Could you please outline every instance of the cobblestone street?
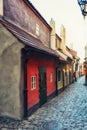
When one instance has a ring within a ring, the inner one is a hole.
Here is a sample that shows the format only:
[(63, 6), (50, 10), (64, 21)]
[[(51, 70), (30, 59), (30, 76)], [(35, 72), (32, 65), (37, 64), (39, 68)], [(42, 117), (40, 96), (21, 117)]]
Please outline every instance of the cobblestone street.
[(27, 120), (19, 121), (14, 121), (7, 119), (7, 120), (3, 118), (4, 119), (0, 119), (0, 130), (87, 130), (87, 87), (83, 85), (85, 81), (85, 78), (83, 77), (81, 77), (78, 81), (68, 87), (67, 88), (66, 90), (50, 101), (37, 110), (32, 116), (28, 117), (28, 119)]

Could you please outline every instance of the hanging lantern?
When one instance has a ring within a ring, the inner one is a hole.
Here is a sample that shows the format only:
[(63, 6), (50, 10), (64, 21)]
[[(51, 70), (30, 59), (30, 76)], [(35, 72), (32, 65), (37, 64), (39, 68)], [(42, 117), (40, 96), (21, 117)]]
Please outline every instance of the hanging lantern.
[(81, 10), (83, 16), (86, 16), (87, 14), (87, 0), (77, 0)]

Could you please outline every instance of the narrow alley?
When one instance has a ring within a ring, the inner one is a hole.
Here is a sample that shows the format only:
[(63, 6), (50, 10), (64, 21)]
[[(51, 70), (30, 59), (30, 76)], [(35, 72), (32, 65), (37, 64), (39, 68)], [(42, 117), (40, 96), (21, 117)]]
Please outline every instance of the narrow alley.
[(78, 79), (78, 81), (71, 85), (66, 88), (66, 90), (50, 101), (37, 110), (32, 116), (28, 117), (28, 119), (26, 120), (19, 121), (7, 119), (5, 118), (0, 118), (0, 130), (87, 130), (87, 87), (85, 86), (84, 85), (85, 79), (86, 78), (82, 77)]

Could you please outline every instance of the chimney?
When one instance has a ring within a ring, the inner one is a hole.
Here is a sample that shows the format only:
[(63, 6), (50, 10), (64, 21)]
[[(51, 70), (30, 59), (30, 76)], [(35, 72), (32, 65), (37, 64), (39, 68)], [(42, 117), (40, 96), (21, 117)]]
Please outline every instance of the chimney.
[(3, 16), (3, 0), (0, 0), (0, 16)]
[(61, 24), (60, 31), (60, 36), (62, 40), (61, 41), (61, 48), (65, 53), (66, 47), (66, 30), (64, 26), (62, 25)]
[(52, 29), (50, 39), (50, 45), (51, 49), (54, 49), (55, 51), (55, 33), (56, 35), (55, 26), (55, 22), (51, 17), (50, 25)]

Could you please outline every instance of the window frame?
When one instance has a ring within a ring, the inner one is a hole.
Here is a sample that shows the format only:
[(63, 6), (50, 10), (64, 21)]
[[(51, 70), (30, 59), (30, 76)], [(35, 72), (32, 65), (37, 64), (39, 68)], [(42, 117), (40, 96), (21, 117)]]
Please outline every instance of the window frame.
[(35, 90), (36, 88), (37, 76), (35, 74), (31, 76), (31, 90)]

